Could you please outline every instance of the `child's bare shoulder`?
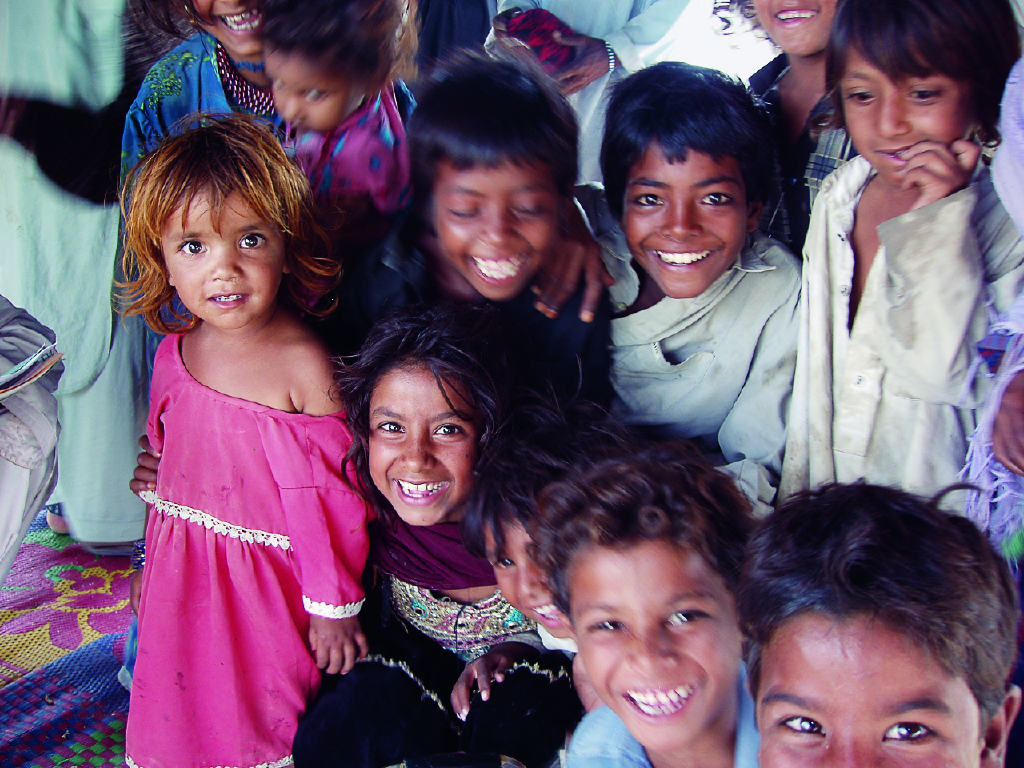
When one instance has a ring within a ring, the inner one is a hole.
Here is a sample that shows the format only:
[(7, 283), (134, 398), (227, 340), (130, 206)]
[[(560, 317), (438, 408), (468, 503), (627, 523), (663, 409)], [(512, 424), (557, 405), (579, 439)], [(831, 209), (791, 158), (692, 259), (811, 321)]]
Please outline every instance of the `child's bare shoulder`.
[(333, 395), (334, 373), (334, 362), (329, 349), (313, 330), (297, 319), (293, 326), (286, 329), (279, 339), (275, 352), (279, 369), (284, 371), (292, 404), (297, 412), (315, 416), (337, 413), (342, 408)]

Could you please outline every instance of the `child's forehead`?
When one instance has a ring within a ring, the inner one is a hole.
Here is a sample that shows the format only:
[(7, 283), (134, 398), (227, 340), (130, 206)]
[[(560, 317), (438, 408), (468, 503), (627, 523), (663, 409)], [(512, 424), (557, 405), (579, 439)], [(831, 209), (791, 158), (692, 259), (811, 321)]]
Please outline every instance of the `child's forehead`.
[(628, 587), (626, 582), (633, 580), (649, 584), (652, 590), (662, 592), (664, 597), (690, 596), (725, 601), (732, 605), (734, 601), (722, 578), (700, 552), (694, 547), (668, 539), (641, 539), (613, 545), (589, 544), (577, 550), (572, 559), (569, 572), (570, 594), (585, 592), (593, 594), (613, 593)]
[(469, 420), (475, 419), (476, 413), (465, 381), (450, 372), (435, 369), (426, 359), (409, 359), (400, 362), (381, 372), (371, 387), (371, 407), (394, 407), (399, 404), (411, 412), (419, 411), (440, 399), (452, 408), (452, 415)]
[(438, 172), (435, 176), (435, 189), (447, 186), (461, 187), (468, 191), (489, 189), (499, 187), (539, 189), (553, 189), (556, 183), (554, 172), (549, 164), (538, 158), (519, 158), (512, 156), (500, 156), (486, 159), (460, 158), (445, 158), (438, 163)]
[(167, 218), (167, 226), (172, 228), (177, 225), (187, 229), (189, 224), (197, 220), (208, 221), (215, 231), (219, 231), (225, 218), (256, 220), (261, 220), (265, 218), (255, 205), (238, 190), (220, 190), (207, 185), (184, 191), (172, 205), (172, 211)]
[(898, 695), (900, 686), (907, 690), (921, 690), (933, 684), (946, 684), (957, 679), (963, 683), (962, 689), (970, 693), (966, 680), (949, 670), (934, 653), (904, 628), (870, 615), (837, 616), (818, 611), (807, 611), (789, 618), (779, 624), (766, 644), (762, 664), (762, 681), (768, 681), (778, 677), (793, 677), (792, 662), (796, 661), (796, 675), (802, 678), (809, 670), (798, 662), (802, 659), (817, 659), (832, 671), (832, 681), (837, 684), (847, 679), (865, 679), (874, 674), (891, 680)]
[(880, 48), (869, 41), (863, 44), (856, 42), (848, 47), (840, 59), (839, 77), (849, 77), (857, 75), (869, 75), (875, 77), (882, 77), (894, 84), (917, 78), (945, 77), (956, 80), (940, 66), (941, 62), (932, 61), (921, 52), (910, 45), (898, 51)]
[(670, 172), (695, 171), (700, 175), (712, 174), (718, 177), (725, 177), (740, 185), (744, 183), (739, 159), (736, 155), (725, 153), (712, 154), (701, 149), (683, 145), (667, 148), (655, 138), (648, 145), (629, 170), (630, 179), (657, 167)]

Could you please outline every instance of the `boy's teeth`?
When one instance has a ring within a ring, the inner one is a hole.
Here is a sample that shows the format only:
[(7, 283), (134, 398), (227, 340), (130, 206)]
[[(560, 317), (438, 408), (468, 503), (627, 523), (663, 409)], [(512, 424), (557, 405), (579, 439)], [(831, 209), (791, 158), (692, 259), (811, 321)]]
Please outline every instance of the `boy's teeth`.
[(694, 252), (688, 253), (676, 253), (660, 251), (655, 251), (657, 256), (666, 263), (674, 265), (683, 265), (693, 263), (707, 257), (711, 251)]
[(800, 19), (810, 18), (817, 14), (813, 11), (797, 10), (799, 11), (784, 11), (777, 14), (777, 18), (781, 21), (786, 21)]
[(686, 701), (693, 692), (692, 686), (685, 685), (667, 690), (647, 690), (643, 691), (637, 690), (626, 691), (627, 696), (644, 714), (653, 715), (660, 715), (671, 714), (681, 709)]
[(256, 10), (251, 10), (239, 14), (220, 17), (228, 28), (234, 31), (250, 31), (255, 29), (259, 26), (260, 16)]
[(402, 480), (396, 480), (402, 491), (408, 495), (416, 495), (423, 496), (428, 495), (444, 488), (446, 484), (445, 482), (435, 482), (413, 483)]
[(474, 264), (481, 274), (490, 279), (501, 280), (511, 278), (517, 274), (524, 261), (523, 257), (514, 257), (510, 259), (473, 259)]

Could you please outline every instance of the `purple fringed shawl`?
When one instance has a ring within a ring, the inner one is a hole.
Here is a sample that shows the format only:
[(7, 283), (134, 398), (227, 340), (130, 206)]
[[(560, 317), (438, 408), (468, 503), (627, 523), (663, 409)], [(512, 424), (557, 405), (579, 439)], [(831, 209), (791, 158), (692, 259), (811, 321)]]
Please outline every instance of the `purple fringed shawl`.
[(372, 562), (382, 571), (414, 585), (430, 589), (445, 590), (494, 585), (496, 581), (492, 567), (487, 560), (473, 555), (467, 551), (462, 541), (459, 524), (455, 522), (424, 526), (411, 526), (398, 519), (393, 521), (378, 520), (371, 527)]
[(978, 426), (971, 438), (965, 467), (962, 478), (980, 489), (968, 493), (966, 515), (987, 532), (994, 544), (1000, 547), (1024, 527), (1024, 477), (1011, 472), (994, 457), (992, 446), (992, 428), (1006, 388), (1013, 377), (1024, 369), (1024, 294), (1020, 294), (1004, 319), (993, 325), (992, 331), (1011, 334), (996, 375), (995, 385), (978, 416)]
[[(971, 439), (962, 479), (980, 488), (968, 494), (966, 515), (984, 529), (996, 546), (1003, 548), (1024, 526), (1024, 478), (1013, 473), (995, 459), (992, 449), (992, 428), (1006, 388), (1013, 377), (1024, 369), (1024, 294), (1020, 294), (1006, 315), (992, 326), (990, 336), (997, 333), (1009, 336), (996, 376), (995, 385), (979, 414), (979, 424)], [(1001, 201), (1019, 230), (1024, 234), (1024, 57), (1015, 65), (1008, 79), (1003, 96), (999, 128), (1003, 139), (992, 165), (993, 182)]]

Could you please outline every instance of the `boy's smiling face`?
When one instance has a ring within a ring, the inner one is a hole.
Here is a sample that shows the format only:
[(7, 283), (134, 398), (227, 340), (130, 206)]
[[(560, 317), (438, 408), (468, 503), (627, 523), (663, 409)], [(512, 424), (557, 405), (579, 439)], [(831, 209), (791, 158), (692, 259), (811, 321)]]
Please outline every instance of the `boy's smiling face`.
[(762, 651), (759, 689), (755, 694), (760, 745), (759, 764), (764, 768), (827, 768), (840, 765), (849, 768), (972, 768), (1001, 766), (1008, 732), (1019, 704), (1019, 692), (1009, 696), (991, 722), (982, 726), (979, 705), (964, 678), (951, 676), (927, 652), (905, 635), (865, 616), (841, 619), (808, 612), (783, 623)]
[(836, 0), (754, 0), (754, 5), (759, 23), (775, 44), (790, 56), (808, 57), (822, 54), (827, 44), (832, 21), (836, 7)]
[(261, 19), (258, 4), (255, 0), (193, 0), (192, 4), (199, 26), (212, 35), (222, 44), (230, 57), (236, 61), (258, 62), (262, 60), (263, 51), (262, 38), (260, 33)]
[(709, 765), (732, 760), (738, 708), (737, 686), (741, 660), (741, 640), (734, 600), (724, 583), (698, 553), (665, 540), (652, 540), (617, 548), (593, 546), (577, 554), (569, 572), (571, 618), (583, 664), (599, 697), (615, 712), (646, 751), (655, 768), (681, 764), (680, 760), (701, 753)]
[(689, 149), (684, 162), (671, 162), (657, 143), (650, 145), (630, 170), (626, 182), (622, 226), (632, 258), (648, 277), (639, 302), (648, 307), (664, 296), (675, 298), (692, 298), (700, 295), (735, 263), (748, 235), (757, 228), (762, 204), (748, 202), (741, 170), (735, 157), (723, 156), (717, 160), (706, 154)]
[(433, 189), (433, 219), (440, 259), (437, 266), (442, 272), (433, 276), (443, 292), (451, 298), (472, 299), (482, 297), (494, 301), (510, 300), (527, 288), (534, 276), (551, 254), (558, 237), (560, 197), (548, 166), (535, 164), (521, 165), (506, 161), (494, 167), (479, 165), (460, 170), (446, 160), (438, 164)]
[(877, 172), (880, 180), (897, 189), (904, 189), (908, 161), (906, 152), (917, 145), (924, 147), (930, 144), (942, 149), (967, 136), (976, 124), (968, 85), (937, 72), (924, 77), (910, 76), (894, 81), (853, 48), (847, 56), (839, 87), (846, 130), (859, 154), (866, 158)]

